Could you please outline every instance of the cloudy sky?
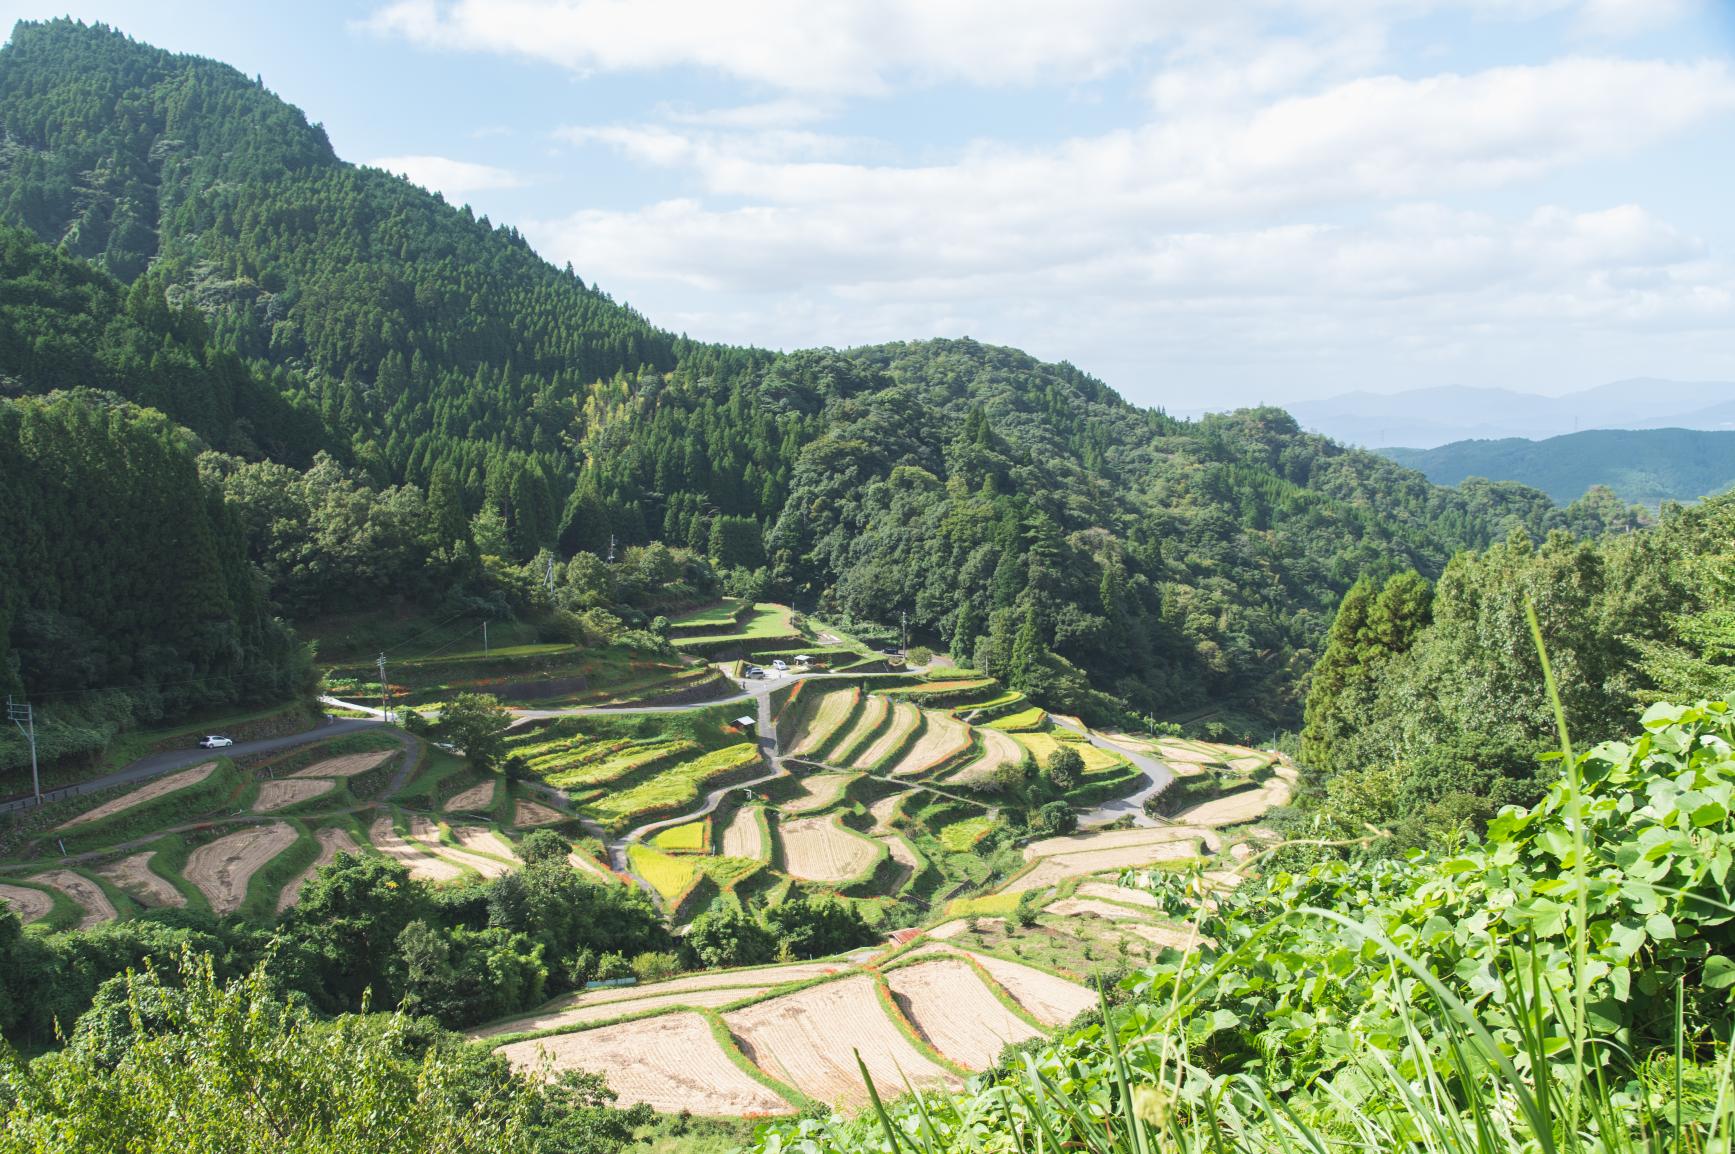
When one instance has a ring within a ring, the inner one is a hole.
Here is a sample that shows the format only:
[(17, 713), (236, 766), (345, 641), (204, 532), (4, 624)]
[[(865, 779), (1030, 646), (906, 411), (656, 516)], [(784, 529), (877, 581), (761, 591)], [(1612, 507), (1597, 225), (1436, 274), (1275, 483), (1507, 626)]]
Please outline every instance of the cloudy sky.
[[(1182, 409), (1456, 383), (1559, 392), (1632, 376), (1735, 380), (1735, 15), (1719, 0), (880, 0), (381, 0), (285, 5), (72, 1), (72, 15), (111, 22), (142, 40), (234, 63), (322, 122), (343, 157), (388, 168), (522, 229), (538, 249), (669, 327), (698, 337), (782, 348), (963, 334), (1075, 362), (1137, 401)], [(0, 2), (8, 22), (66, 10)]]

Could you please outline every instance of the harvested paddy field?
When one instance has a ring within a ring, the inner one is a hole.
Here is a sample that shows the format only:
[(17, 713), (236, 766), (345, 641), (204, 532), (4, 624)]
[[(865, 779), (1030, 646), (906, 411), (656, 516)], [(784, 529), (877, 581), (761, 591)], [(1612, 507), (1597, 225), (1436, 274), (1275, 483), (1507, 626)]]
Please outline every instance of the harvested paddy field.
[(858, 775), (848, 774), (818, 774), (798, 778), (795, 783), (802, 792), (802, 796), (780, 806), (783, 812), (793, 814), (809, 813), (826, 809), (840, 797), (844, 789)]
[(1200, 838), (1204, 831), (1176, 826), (1158, 826), (1108, 831), (1090, 831), (1069, 835), (1047, 838), (1032, 842), (1024, 847), (1023, 856), (1028, 861), (1038, 858)]
[(476, 826), (453, 827), (453, 835), (464, 849), (473, 853), (496, 857), (515, 865), (522, 864), (513, 846), (499, 833), (486, 827)]
[(1044, 913), (1068, 917), (1088, 915), (1113, 921), (1136, 920), (1146, 916), (1137, 910), (1097, 898), (1076, 896), (1051, 903), (1044, 909)]
[(574, 868), (582, 872), (589, 874), (606, 883), (611, 883), (617, 880), (614, 875), (606, 870), (593, 859), (586, 855), (573, 850), (568, 857), (568, 863)]
[(1093, 882), (1082, 883), (1074, 893), (1081, 897), (1093, 897), (1142, 907), (1154, 910), (1158, 908), (1157, 898), (1151, 893), (1144, 890), (1121, 886), (1105, 882)]
[(484, 781), (449, 798), (442, 807), (446, 812), (478, 812), (488, 810), (492, 805), (498, 783), (494, 781)]
[(554, 824), (566, 820), (566, 815), (552, 807), (535, 802), (519, 799), (515, 801), (513, 823), (516, 827), (527, 828)]
[(779, 823), (778, 835), (782, 843), (785, 869), (792, 877), (805, 880), (834, 883), (851, 879), (869, 868), (878, 856), (878, 848), (874, 842), (842, 827), (835, 819), (805, 818)]
[(976, 784), (989, 780), (1000, 765), (1015, 764), (1021, 760), (1024, 748), (1009, 734), (998, 730), (977, 727), (975, 731), (983, 743), (983, 753), (944, 779), (950, 784)]
[(747, 806), (737, 811), (724, 830), (720, 852), (724, 856), (764, 861), (769, 859), (769, 847), (766, 842), (761, 808), (756, 806)]
[(236, 911), (245, 900), (249, 881), (257, 871), (296, 841), (296, 830), (283, 821), (268, 824), (248, 827), (197, 848), (189, 855), (183, 871), (185, 877), (205, 895), (215, 913), (225, 915)]
[(56, 869), (34, 875), (28, 880), (52, 887), (65, 894), (84, 911), (77, 928), (84, 929), (116, 919), (117, 912), (106, 894), (96, 882), (70, 870)]
[(368, 835), (377, 850), (407, 866), (412, 878), (437, 883), (455, 880), (464, 875), (464, 870), (451, 862), (435, 856), (397, 834), (392, 817), (382, 816), (374, 821)]
[(398, 755), (399, 751), (395, 750), (380, 751), (376, 750), (340, 756), (322, 760), (297, 771), (289, 776), (297, 778), (344, 778), (358, 776), (375, 768)]
[(881, 695), (869, 695), (865, 699), (855, 722), (844, 732), (835, 745), (829, 759), (836, 764), (848, 764), (851, 756), (866, 747), (870, 738), (886, 719), (891, 707), (890, 701)]
[(924, 1039), (945, 1057), (971, 1070), (982, 1070), (990, 1067), (1006, 1045), (1041, 1036), (1040, 1032), (1002, 1003), (965, 960), (943, 958), (894, 969), (885, 978), (899, 1005)]
[(907, 776), (921, 774), (965, 752), (971, 743), (971, 731), (967, 726), (950, 715), (934, 711), (926, 711), (926, 727), (907, 753), (889, 771), (894, 776)]
[(1240, 791), (1190, 808), (1177, 815), (1176, 821), (1209, 828), (1232, 826), (1258, 820), (1271, 809), (1288, 804), (1292, 794), (1295, 771), (1285, 766), (1277, 768), (1272, 777), (1257, 787)]
[(767, 991), (769, 986), (718, 987), (657, 994), (604, 1002), (570, 1004), (557, 1011), (503, 1023), (476, 1031), (474, 1037), (557, 1029), (605, 1021), (677, 1006), (712, 1008), (743, 1000)]
[(873, 741), (854, 761), (854, 767), (864, 769), (873, 769), (907, 741), (922, 721), (922, 711), (912, 703), (900, 701), (891, 704), (892, 719), (888, 729)]
[(333, 790), (336, 784), (334, 780), (304, 778), (299, 779), (269, 780), (260, 784), (259, 792), (252, 808), (255, 813), (269, 813), (310, 800)]
[(322, 828), (314, 833), (320, 847), (319, 856), (308, 869), (284, 887), (278, 899), (276, 910), (280, 914), (298, 902), (303, 888), (309, 879), (322, 867), (330, 863), (340, 853), (358, 854), (361, 850), (348, 831), (340, 828)]
[(1135, 868), (1163, 861), (1179, 861), (1197, 856), (1200, 850), (1197, 831), (1169, 831), (1183, 835), (1183, 840), (1155, 841), (1089, 850), (1040, 858), (1030, 869), (1015, 878), (999, 891), (1004, 894), (1014, 894), (1044, 888), (1068, 879), (1113, 869)]
[(644, 1103), (661, 1112), (722, 1116), (793, 1113), (793, 1107), (735, 1065), (711, 1032), (710, 1024), (699, 1014), (678, 1012), (583, 1032), (507, 1044), (499, 1050), (515, 1066), (526, 1071), (580, 1069), (603, 1075), (622, 1107)]
[(39, 890), (22, 886), (0, 883), (0, 901), (16, 913), (22, 923), (28, 924), (46, 917), (53, 909), (53, 898)]
[(909, 794), (905, 793), (895, 793), (875, 801), (867, 811), (874, 821), (872, 832), (878, 834), (890, 831), (900, 803)]
[[(1051, 1028), (1066, 1024), (1083, 1012), (1099, 1004), (1096, 993), (1084, 986), (1027, 965), (969, 951), (957, 951), (969, 955), (1036, 1020)], [(935, 952), (949, 952), (956, 947), (935, 946)]]
[(808, 707), (810, 711), (790, 743), (786, 756), (803, 757), (824, 746), (853, 713), (860, 696), (859, 689), (829, 690), (820, 696), (819, 700)]
[(867, 1104), (867, 1092), (857, 1065), (857, 1054), (877, 1086), (902, 1089), (906, 1083), (915, 1088), (956, 1087), (958, 1080), (916, 1048), (889, 1016), (870, 975), (856, 975), (816, 986), (726, 1014), (723, 1021), (749, 1058), (765, 1071), (820, 1102), (855, 1108)]
[(92, 809), (56, 827), (61, 830), (113, 816), (201, 782), (216, 770), (216, 762), (212, 761), (162, 777)]
[(187, 899), (173, 884), (149, 868), (156, 851), (145, 850), (92, 870), (100, 875), (148, 907), (184, 907)]

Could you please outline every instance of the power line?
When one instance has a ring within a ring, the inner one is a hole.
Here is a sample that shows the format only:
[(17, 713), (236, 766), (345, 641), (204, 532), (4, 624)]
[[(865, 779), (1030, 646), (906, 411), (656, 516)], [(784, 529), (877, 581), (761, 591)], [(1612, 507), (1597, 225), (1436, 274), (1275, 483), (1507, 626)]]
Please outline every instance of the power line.
[(7, 699), (7, 716), (25, 734), (30, 746), (33, 790), (38, 807), (42, 804), (37, 755), (37, 745), (34, 730), (33, 706), (29, 704), (16, 704), (10, 696)]

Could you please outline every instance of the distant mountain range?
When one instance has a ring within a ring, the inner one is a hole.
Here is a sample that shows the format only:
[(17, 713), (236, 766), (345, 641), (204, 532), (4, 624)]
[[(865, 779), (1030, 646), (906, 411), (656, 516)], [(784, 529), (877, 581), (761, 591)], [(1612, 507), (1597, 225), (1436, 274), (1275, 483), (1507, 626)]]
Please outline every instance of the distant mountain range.
[(1593, 429), (1660, 429), (1735, 430), (1735, 382), (1683, 382), (1638, 377), (1556, 397), (1496, 388), (1445, 386), (1388, 394), (1354, 392), (1320, 400), (1297, 402), (1285, 406), (1304, 427), (1350, 444), (1372, 447), (1399, 446), (1427, 449), (1467, 440), (1542, 439)]
[(1461, 441), (1428, 449), (1394, 448), (1379, 450), (1389, 458), (1420, 471), (1437, 484), (1456, 485), (1470, 476), (1515, 481), (1544, 490), (1558, 503), (1569, 503), (1597, 484), (1607, 485), (1626, 501), (1654, 506), (1665, 500), (1693, 501), (1735, 485), (1735, 432), (1666, 428), (1627, 430), (1592, 430), (1534, 441), (1518, 438)]

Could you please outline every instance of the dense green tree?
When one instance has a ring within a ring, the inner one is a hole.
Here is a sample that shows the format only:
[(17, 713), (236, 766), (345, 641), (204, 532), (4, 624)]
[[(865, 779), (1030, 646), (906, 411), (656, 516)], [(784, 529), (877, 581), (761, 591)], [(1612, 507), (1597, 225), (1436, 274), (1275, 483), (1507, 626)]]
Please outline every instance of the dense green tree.
[(506, 732), (511, 723), (511, 715), (493, 695), (460, 692), (442, 705), (436, 732), (440, 739), (463, 752), (473, 766), (486, 772), (495, 768), (504, 753)]

